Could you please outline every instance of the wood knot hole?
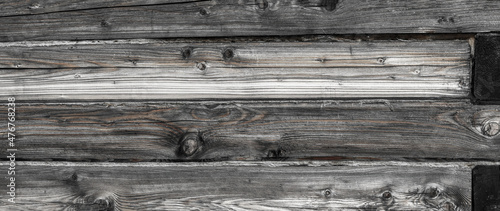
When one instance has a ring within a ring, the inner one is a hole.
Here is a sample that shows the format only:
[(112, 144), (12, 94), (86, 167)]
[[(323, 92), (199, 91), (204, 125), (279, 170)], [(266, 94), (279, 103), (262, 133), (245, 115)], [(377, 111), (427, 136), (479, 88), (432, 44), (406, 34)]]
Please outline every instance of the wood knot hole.
[(323, 195), (326, 197), (331, 197), (333, 193), (331, 189), (326, 189), (324, 190), (323, 191)]
[(269, 4), (267, 1), (268, 0), (258, 0), (257, 3), (258, 8), (262, 10), (264, 10), (268, 8)]
[(200, 8), (199, 13), (199, 14), (203, 16), (207, 16), (208, 15), (208, 11), (206, 9), (202, 8)]
[(326, 10), (328, 11), (332, 11), (336, 9), (338, 2), (338, 0), (322, 0), (320, 4), (320, 7), (322, 7)]
[(498, 122), (486, 121), (482, 126), (482, 131), (483, 135), (491, 137), (498, 135), (500, 132), (500, 125)]
[(229, 60), (233, 58), (234, 56), (234, 50), (231, 48), (226, 48), (223, 52), (223, 59), (225, 60)]
[(206, 62), (198, 62), (200, 63), (196, 63), (196, 68), (197, 68), (202, 71), (205, 71), (207, 68)]
[(390, 200), (392, 197), (392, 195), (390, 191), (386, 191), (382, 193), (382, 199), (385, 200)]
[(95, 210), (100, 210), (107, 211), (114, 210), (113, 202), (106, 199), (96, 199), (93, 204), (95, 205), (93, 207), (97, 209)]
[(192, 53), (192, 48), (190, 47), (186, 47), (181, 50), (181, 54), (183, 59), (189, 59), (191, 57)]
[(105, 20), (101, 20), (100, 25), (102, 27), (109, 27), (110, 25), (110, 23), (109, 22)]
[(179, 151), (179, 155), (188, 157), (193, 155), (200, 150), (202, 143), (201, 138), (198, 133), (198, 132), (194, 130), (189, 130), (185, 135), (180, 142)]
[(377, 58), (377, 62), (381, 64), (385, 64), (386, 58), (384, 57), (379, 57), (381, 58)]
[(440, 190), (436, 188), (434, 188), (430, 190), (429, 197), (433, 199), (437, 198), (440, 194)]

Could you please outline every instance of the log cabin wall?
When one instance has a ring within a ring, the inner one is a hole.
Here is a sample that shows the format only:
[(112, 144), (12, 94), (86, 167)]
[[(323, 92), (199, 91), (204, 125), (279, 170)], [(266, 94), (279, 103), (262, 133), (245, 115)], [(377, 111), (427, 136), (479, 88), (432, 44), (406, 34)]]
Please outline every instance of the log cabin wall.
[(2, 106), (1, 120), (2, 184), (0, 210), (373, 210), (500, 211), (500, 1), (484, 0), (370, 0), (95, 0), (0, 1), (0, 95)]

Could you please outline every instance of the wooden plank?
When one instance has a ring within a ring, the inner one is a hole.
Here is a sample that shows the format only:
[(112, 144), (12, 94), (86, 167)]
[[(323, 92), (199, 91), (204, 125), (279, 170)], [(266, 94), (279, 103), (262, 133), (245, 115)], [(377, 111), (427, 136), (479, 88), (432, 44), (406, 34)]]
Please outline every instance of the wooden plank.
[(0, 17), (15, 16), (39, 14), (73, 11), (78, 11), (96, 9), (119, 7), (144, 6), (147, 5), (167, 5), (183, 3), (193, 3), (207, 0), (108, 0), (104, 1), (100, 0), (68, 0), (64, 1), (58, 0), (31, 1), (32, 0), (19, 0), (17, 1), (4, 1), (0, 2)]
[(475, 41), (474, 76), (474, 95), (477, 101), (481, 103), (500, 104), (500, 34), (482, 34), (477, 36)]
[(471, 61), (469, 40), (445, 41), (368, 41), (320, 42), (232, 42), (212, 43), (173, 42), (154, 40), (135, 40), (127, 41), (47, 42), (4, 43), (0, 52), (0, 80), (1, 96), (14, 96), (19, 100), (56, 100), (60, 101), (83, 100), (113, 100), (142, 99), (157, 100), (180, 99), (213, 99), (328, 98), (435, 97), (468, 97), (470, 90)]
[[(377, 100), (346, 100), (342, 101), (230, 101), (123, 103), (118, 102), (98, 103), (48, 103), (44, 104), (28, 103), (16, 103), (16, 145), (22, 152), (23, 159), (32, 160), (156, 161), (189, 160), (286, 160), (442, 160), (500, 160), (499, 150), (500, 136), (498, 131), (487, 126), (500, 123), (500, 112), (498, 106), (473, 106), (468, 100), (448, 101), (443, 102), (428, 100), (398, 101)], [(0, 151), (5, 151), (6, 145), (0, 145)]]
[[(99, 6), (95, 9), (85, 4), (78, 6), (65, 6), (64, 0), (53, 1), (48, 6), (62, 4), (45, 14), (8, 16), (0, 18), (0, 41), (43, 40), (72, 40), (182, 37), (237, 36), (286, 35), (321, 34), (432, 33), (470, 33), (500, 31), (500, 2), (488, 0), (450, 0), (436, 1), (422, 0), (396, 1), (376, 0), (372, 1), (358, 0), (345, 1), (325, 0), (298, 1), (294, 0), (246, 0), (242, 1), (226, 0), (196, 1), (174, 4), (155, 4), (159, 1), (152, 1), (153, 5), (117, 7)], [(34, 4), (30, 2), (24, 7), (29, 8), (45, 8), (43, 1)], [(9, 12), (23, 14), (25, 10)], [(85, 1), (89, 4), (95, 1)], [(22, 8), (15, 4), (17, 8)]]
[[(55, 163), (19, 162), (19, 167), (16, 171), (16, 204), (7, 203), (3, 194), (0, 206), (9, 210), (181, 210), (382, 210), (450, 210), (471, 211), (471, 168), (459, 165), (437, 166), (426, 164), (418, 166), (374, 166), (368, 165), (336, 166), (325, 163), (275, 163), (269, 162), (259, 163), (245, 162), (223, 163), (157, 164), (141, 164), (125, 163), (121, 164), (105, 163)], [(7, 184), (7, 180), (2, 180), (3, 188)], [(6, 167), (6, 163), (2, 163), (1, 167)]]
[(500, 209), (500, 166), (487, 166), (482, 165), (476, 166), (473, 170), (473, 204), (474, 210), (489, 211), (494, 211)]

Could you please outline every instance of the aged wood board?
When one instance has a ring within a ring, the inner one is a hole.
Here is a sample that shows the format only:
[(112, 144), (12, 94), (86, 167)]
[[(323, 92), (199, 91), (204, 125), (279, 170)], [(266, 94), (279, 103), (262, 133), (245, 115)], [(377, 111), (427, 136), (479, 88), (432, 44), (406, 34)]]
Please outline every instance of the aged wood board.
[[(152, 102), (61, 103), (18, 103), (17, 108), (17, 135), (16, 139), (24, 159), (39, 160), (154, 161), (196, 160), (201, 161), (242, 160), (296, 160), (300, 159), (323, 160), (406, 160), (410, 161), (427, 160), (441, 161), (454, 160), (499, 160), (500, 134), (495, 127), (500, 121), (500, 107), (473, 105), (467, 100), (444, 101), (424, 100), (332, 100), (328, 101), (214, 101), (188, 102), (184, 101)], [(1, 145), (0, 149), (5, 149), (6, 145)]]
[(433, 41), (414, 40), (372, 41), (267, 42), (233, 42), (211, 43), (150, 40), (126, 40), (71, 42), (28, 42), (0, 43), (0, 79), (1, 97), (14, 96), (18, 100), (30, 102), (39, 100), (54, 101), (148, 100), (231, 99), (309, 99), (346, 98), (464, 98), (470, 94), (471, 48), (469, 39)]
[[(350, 165), (320, 162), (244, 162), (200, 163), (110, 163), (20, 162), (16, 180), (20, 204), (8, 204), (2, 200), (0, 206), (9, 210), (200, 210), (364, 210), (450, 210), (471, 211), (471, 168), (462, 164), (439, 164), (427, 163), (408, 166), (362, 164)], [(8, 185), (8, 181), (1, 180), (2, 187)]]
[(315, 34), (375, 34), (384, 33), (388, 34), (401, 33), (471, 33), (500, 31), (500, 2), (492, 0), (443, 0), (439, 1), (419, 0), (394, 1), (380, 0), (259, 0), (213, 0), (207, 1), (183, 0), (156, 0), (152, 1), (136, 0), (102, 2), (93, 0), (78, 1), (74, 0), (24, 1), (8, 2), (0, 3), (0, 28), (1, 34), (0, 41), (41, 40), (79, 40), (102, 39), (144, 38), (187, 37), (238, 36), (302, 35)]

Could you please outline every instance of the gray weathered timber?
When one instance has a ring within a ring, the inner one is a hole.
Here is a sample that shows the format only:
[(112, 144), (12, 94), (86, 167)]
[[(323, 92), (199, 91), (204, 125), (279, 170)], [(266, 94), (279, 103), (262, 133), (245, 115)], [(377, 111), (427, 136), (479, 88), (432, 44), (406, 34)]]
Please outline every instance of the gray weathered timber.
[[(471, 167), (453, 164), (438, 166), (428, 164), (412, 166), (375, 166), (367, 165), (337, 166), (324, 163), (249, 162), (215, 163), (155, 164), (113, 163), (19, 162), (19, 166), (16, 171), (17, 203), (14, 205), (1, 200), (0, 205), (7, 210), (176, 210), (356, 210), (361, 211), (384, 210), (444, 210), (471, 211)], [(5, 187), (7, 181), (3, 179), (1, 183)], [(7, 163), (2, 163), (1, 167), (5, 167)]]
[[(394, 33), (466, 33), (500, 31), (500, 2), (489, 0), (445, 0), (441, 1), (423, 0), (394, 1), (378, 0), (369, 1), (361, 0), (338, 1), (334, 0), (311, 0), (307, 1), (287, 0), (226, 0), (196, 1), (173, 4), (162, 4), (154, 0), (150, 6), (137, 6), (115, 7), (109, 2), (109, 7), (101, 3), (94, 9), (88, 5), (95, 1), (86, 1), (82, 6), (70, 6), (60, 0), (62, 6), (57, 9), (44, 9), (49, 13), (30, 15), (31, 14), (0, 17), (0, 41), (39, 40), (78, 40), (101, 39), (142, 38), (231, 36), (293, 35), (318, 34)], [(56, 2), (52, 1), (46, 7), (43, 2), (27, 3), (25, 7), (32, 8), (33, 11), (47, 7), (58, 7)], [(6, 14), (24, 14), (26, 10), (14, 3), (18, 11), (12, 11)], [(128, 5), (134, 5), (128, 0)]]
[(427, 41), (354, 41), (332, 42), (229, 42), (217, 43), (171, 42), (155, 40), (59, 42), (29, 42), (3, 43), (0, 52), (0, 80), (1, 96), (14, 96), (19, 100), (33, 101), (38, 100), (68, 101), (75, 100), (121, 100), (136, 99), (158, 100), (181, 99), (215, 99), (326, 98), (437, 97), (467, 97), (470, 92), (471, 58), (469, 40)]
[[(417, 100), (409, 101), (381, 100), (346, 100), (342, 101), (220, 101), (185, 102), (151, 102), (67, 103), (63, 104), (53, 103), (18, 103), (16, 109), (16, 144), (22, 151), (20, 158), (32, 160), (86, 160), (109, 161), (117, 160), (140, 161), (203, 160), (265, 160), (270, 159), (307, 160), (433, 160), (500, 160), (500, 134), (487, 125), (500, 124), (500, 109), (496, 106), (474, 106), (465, 100), (449, 101)], [(5, 152), (6, 145), (0, 145), (0, 150)]]
[(73, 11), (77, 11), (108, 8), (119, 7), (127, 7), (151, 5), (166, 5), (184, 3), (192, 3), (206, 1), (208, 0), (105, 0), (107, 1), (99, 0), (45, 0), (41, 1), (23, 0), (19, 0), (15, 1), (4, 1), (0, 2), (0, 17), (13, 16), (27, 15), (62, 12)]

